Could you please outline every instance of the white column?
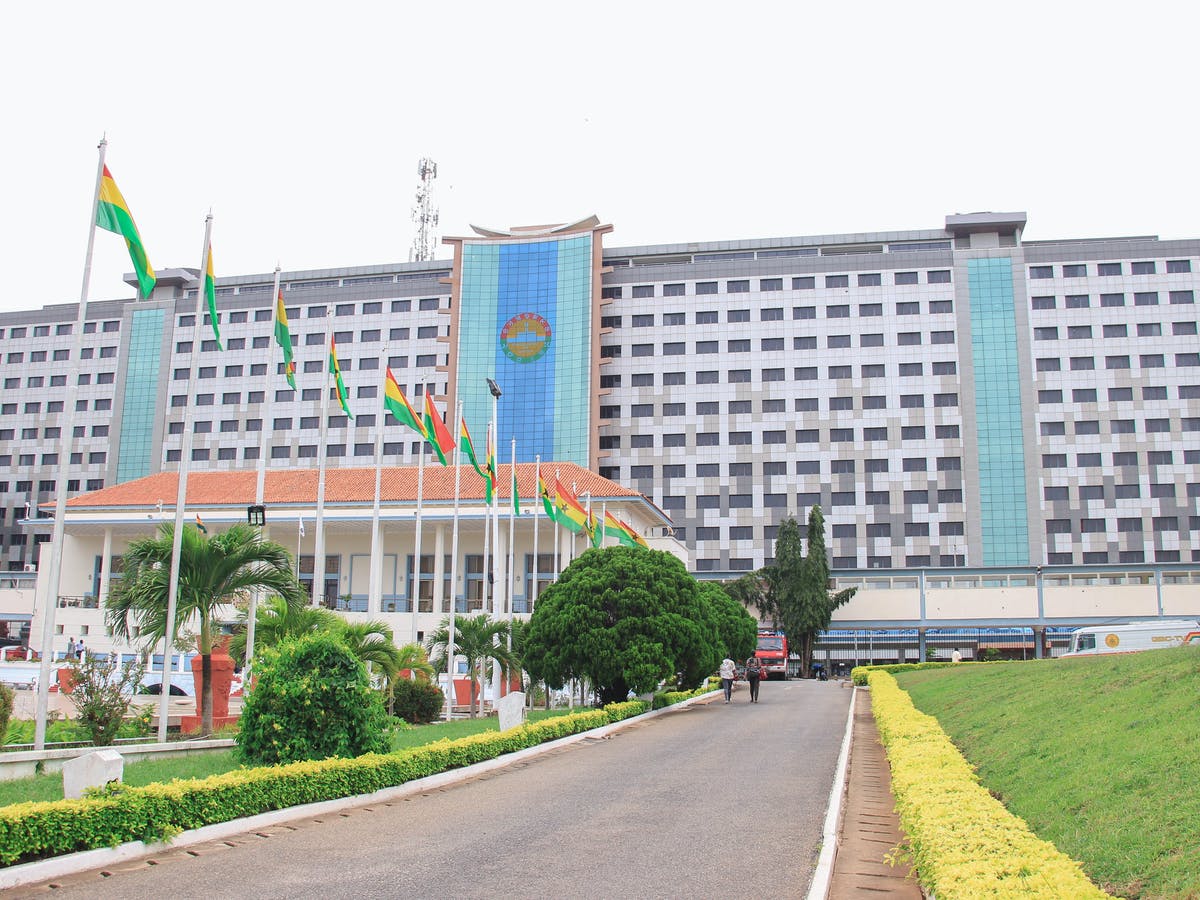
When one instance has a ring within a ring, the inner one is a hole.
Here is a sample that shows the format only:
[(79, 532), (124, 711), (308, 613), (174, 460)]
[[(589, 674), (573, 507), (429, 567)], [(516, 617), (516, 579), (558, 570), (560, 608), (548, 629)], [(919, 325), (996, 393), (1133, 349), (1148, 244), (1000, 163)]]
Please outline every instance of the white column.
[(100, 609), (104, 608), (108, 595), (110, 580), (112, 548), (112, 527), (105, 527), (101, 560), (101, 569), (96, 594)]
[(445, 572), (444, 564), (445, 546), (445, 526), (439, 523), (435, 528), (434, 560), (433, 573), (434, 578), (433, 593), (434, 628), (443, 608), (444, 587), (443, 583)]

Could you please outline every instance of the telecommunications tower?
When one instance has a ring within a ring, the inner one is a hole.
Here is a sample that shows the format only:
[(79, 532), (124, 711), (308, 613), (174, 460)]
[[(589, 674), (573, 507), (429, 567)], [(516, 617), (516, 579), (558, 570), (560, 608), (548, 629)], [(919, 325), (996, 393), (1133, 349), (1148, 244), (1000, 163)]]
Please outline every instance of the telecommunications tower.
[(433, 184), (437, 176), (437, 163), (429, 158), (420, 158), (417, 169), (419, 181), (415, 197), (416, 203), (412, 211), (412, 219), (417, 228), (410, 251), (409, 261), (427, 261), (433, 258), (439, 214), (432, 201)]

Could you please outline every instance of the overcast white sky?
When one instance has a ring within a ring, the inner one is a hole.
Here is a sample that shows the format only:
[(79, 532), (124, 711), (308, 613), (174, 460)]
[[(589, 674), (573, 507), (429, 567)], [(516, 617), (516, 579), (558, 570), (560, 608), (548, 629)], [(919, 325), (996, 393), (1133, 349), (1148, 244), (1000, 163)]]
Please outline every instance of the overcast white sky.
[[(437, 160), (441, 234), (467, 234), (469, 222), (497, 226), (569, 221), (594, 213), (616, 227), (608, 246), (935, 227), (952, 212), (1026, 210), (1028, 239), (1133, 234), (1197, 237), (1195, 4), (1028, 3), (576, 2), (278, 3), (65, 2), (9, 5), (0, 42), (7, 214), (0, 225), (0, 311), (78, 300), (99, 141), (107, 133), (109, 166), (135, 217), (155, 268), (198, 266), (205, 213), (213, 208), (216, 275), (366, 264), (407, 260), (414, 229), (410, 216), (420, 156)], [(131, 296), (121, 276), (132, 269), (120, 237), (99, 231), (89, 299)]]

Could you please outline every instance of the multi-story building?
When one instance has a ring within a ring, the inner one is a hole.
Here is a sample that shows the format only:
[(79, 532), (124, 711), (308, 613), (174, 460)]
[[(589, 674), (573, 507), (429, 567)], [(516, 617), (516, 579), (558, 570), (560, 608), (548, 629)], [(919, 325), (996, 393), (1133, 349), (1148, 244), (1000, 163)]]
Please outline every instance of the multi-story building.
[[(89, 303), (79, 376), (69, 385), (74, 304), (0, 315), (0, 559), (12, 570), (34, 562), (37, 549), (19, 520), (54, 497), (60, 414), (69, 401), (78, 410), (66, 489), (72, 494), (175, 467), (183, 447), (184, 407), (194, 401), (191, 464), (194, 469), (254, 467), (264, 441), (270, 467), (316, 466), (321, 388), (330, 335), (335, 336), (355, 418), (331, 415), (327, 456), (331, 466), (370, 464), (380, 414), (383, 368), (389, 365), (410, 397), (460, 395), (478, 443), (492, 403), (480, 376), (501, 373), (500, 444), (518, 437), (518, 460), (574, 461), (644, 493), (671, 516), (699, 574), (739, 573), (765, 563), (779, 518), (822, 505), (834, 569), (1200, 562), (1200, 348), (1196, 303), (1200, 240), (1161, 241), (1153, 237), (1023, 242), (1024, 214), (949, 215), (942, 229), (615, 248), (601, 246), (608, 229), (593, 219), (565, 227), (494, 232), (454, 240), (453, 260), (283, 273), (283, 294), (296, 351), (298, 392), (283, 381), (271, 332), (271, 274), (218, 278), (223, 353), (196, 312), (194, 271), (165, 270), (150, 300)], [(420, 445), (396, 427), (384, 439), (387, 465), (413, 463)], [(187, 388), (193, 353), (200, 353), (197, 382)]]

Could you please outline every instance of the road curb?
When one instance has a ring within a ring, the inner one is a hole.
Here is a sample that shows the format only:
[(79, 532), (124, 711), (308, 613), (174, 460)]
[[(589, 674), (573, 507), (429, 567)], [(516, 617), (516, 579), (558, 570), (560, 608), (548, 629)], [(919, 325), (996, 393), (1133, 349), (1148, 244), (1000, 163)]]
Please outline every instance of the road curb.
[(635, 724), (683, 709), (720, 694), (720, 690), (693, 697), (676, 704), (593, 729), (564, 737), (469, 766), (450, 770), (376, 792), (297, 806), (215, 824), (183, 832), (167, 842), (147, 843), (141, 841), (127, 842), (116, 847), (82, 851), (0, 869), (0, 891), (129, 862), (171, 849), (178, 849), (311, 817), (337, 813), (349, 808), (391, 801), (465, 781), (479, 776), (587, 739), (602, 738)]
[(851, 696), (844, 735), (835, 771), (835, 775), (824, 825), (821, 850), (807, 900), (824, 900), (828, 895), (836, 859), (841, 827), (841, 812), (846, 790), (846, 778), (851, 749), (857, 690), (855, 686)]

